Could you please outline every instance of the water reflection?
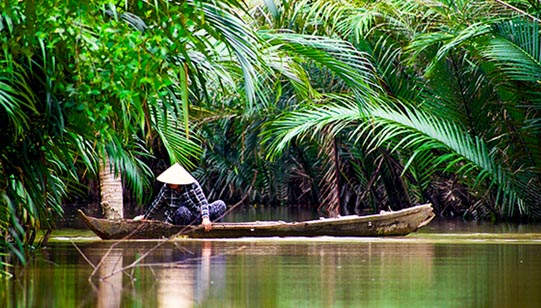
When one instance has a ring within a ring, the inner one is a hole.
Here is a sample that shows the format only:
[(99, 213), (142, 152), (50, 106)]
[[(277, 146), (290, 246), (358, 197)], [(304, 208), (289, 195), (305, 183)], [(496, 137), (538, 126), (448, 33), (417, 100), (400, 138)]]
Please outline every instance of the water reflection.
[(212, 242), (204, 242), (201, 248), (200, 257), (194, 258), (192, 262), (185, 263), (185, 255), (174, 249), (166, 249), (164, 257), (170, 260), (171, 267), (166, 266), (157, 270), (157, 299), (158, 307), (176, 307), (180, 308), (187, 307), (193, 307), (202, 301), (205, 297), (211, 282), (210, 272), (212, 251)]
[(104, 277), (99, 281), (99, 286), (97, 292), (98, 308), (115, 308), (120, 307), (123, 284), (123, 274), (121, 270), (123, 265), (123, 250), (111, 250), (103, 257), (99, 266), (99, 273), (100, 277)]
[[(233, 296), (230, 301), (239, 307), (250, 307), (250, 303), (255, 302), (264, 307), (381, 307), (385, 303), (389, 304), (389, 299), (400, 294), (395, 287), (398, 282), (405, 282), (430, 285), (433, 275), (433, 244), (411, 244), (400, 247), (394, 247), (380, 243), (318, 243), (314, 244), (269, 246), (264, 244), (253, 244), (247, 247), (241, 255), (234, 257), (233, 264), (245, 264), (249, 262), (253, 265), (245, 270), (233, 268), (231, 273), (243, 273), (245, 279), (230, 278), (234, 283), (228, 285), (231, 291), (248, 292)], [(250, 289), (256, 289), (261, 291), (251, 293)], [(416, 293), (420, 295), (421, 288)]]
[[(97, 307), (102, 308), (124, 307), (128, 304), (121, 301), (126, 298), (127, 292), (131, 297), (127, 301), (134, 301), (141, 304), (150, 302), (157, 307), (195, 307), (200, 305), (208, 295), (209, 285), (220, 285), (223, 280), (223, 255), (213, 255), (211, 242), (196, 243), (197, 247), (176, 242), (167, 243), (151, 242), (148, 243), (113, 243), (114, 247), (108, 247), (103, 243), (82, 249), (84, 257), (90, 259), (90, 263), (94, 264), (98, 270), (90, 274), (89, 281), (94, 287), (97, 299)], [(94, 254), (99, 251), (104, 255)], [(219, 282), (215, 283), (216, 278)]]
[[(528, 242), (469, 243), (431, 242), (423, 237), (420, 241), (410, 238), (380, 239), (254, 239), (219, 241), (185, 240), (159, 244), (154, 241), (141, 241), (121, 243), (102, 241), (77, 244), (83, 254), (79, 254), (71, 243), (55, 243), (35, 260), (29, 268), (16, 272), (16, 278), (6, 283), (1, 295), (1, 307), (263, 307), (535, 307), (541, 305), (541, 245)], [(86, 260), (97, 266), (95, 271)], [(145, 259), (136, 262), (144, 254)]]

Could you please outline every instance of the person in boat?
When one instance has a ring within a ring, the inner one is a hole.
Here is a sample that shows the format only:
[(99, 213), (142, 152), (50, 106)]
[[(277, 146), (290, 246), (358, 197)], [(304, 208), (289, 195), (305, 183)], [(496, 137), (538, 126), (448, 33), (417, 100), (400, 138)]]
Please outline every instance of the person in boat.
[(165, 206), (167, 207), (164, 214), (166, 222), (179, 225), (201, 224), (205, 231), (210, 231), (212, 227), (211, 221), (220, 220), (225, 213), (227, 208), (225, 204), (222, 200), (217, 200), (209, 204), (209, 203), (200, 185), (196, 179), (177, 162), (157, 177), (157, 180), (164, 183), (160, 191), (150, 206), (143, 215), (136, 216), (133, 220), (139, 220), (148, 219)]

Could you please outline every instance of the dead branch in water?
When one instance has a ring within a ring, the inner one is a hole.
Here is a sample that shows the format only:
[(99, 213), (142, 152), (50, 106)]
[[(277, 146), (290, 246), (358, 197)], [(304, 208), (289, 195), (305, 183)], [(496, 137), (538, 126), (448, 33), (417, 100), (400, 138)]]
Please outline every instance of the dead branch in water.
[[(139, 266), (164, 266), (166, 263), (150, 264), (145, 264), (141, 265), (141, 262), (154, 251), (163, 245), (178, 237), (185, 235), (189, 229), (189, 225), (188, 225), (176, 234), (159, 242), (148, 250), (144, 252), (130, 264), (99, 278), (99, 280), (103, 280), (120, 272), (125, 272), (129, 269), (135, 268)], [(93, 269), (93, 270), (88, 279), (91, 280), (95, 277), (103, 263), (115, 248), (120, 244), (129, 240), (131, 236), (137, 233), (138, 229), (136, 229), (122, 239), (114, 242), (109, 248), (106, 253), (102, 256), (97, 264), (94, 264), (73, 241), (71, 243), (77, 250), (85, 260)], [(221, 219), (239, 205), (243, 203), (246, 198), (245, 196), (244, 198), (234, 205), (229, 208), (219, 219)], [(179, 262), (167, 263), (168, 265), (175, 264), (179, 264), (184, 262), (197, 260), (199, 258), (191, 258)], [(125, 273), (131, 278), (133, 278), (131, 274)], [(217, 257), (222, 255), (210, 256), (213, 257)], [(236, 250), (245, 249), (242, 247)]]
[(205, 257), (199, 257), (189, 258), (179, 261), (171, 262), (167, 263), (163, 262), (157, 263), (151, 263), (139, 264), (141, 260), (135, 261), (130, 264), (119, 269), (115, 271), (112, 271), (108, 274), (101, 277), (100, 276), (100, 280), (104, 280), (115, 275), (119, 273), (124, 272), (130, 269), (138, 267), (169, 267), (172, 265), (179, 265), (195, 261), (199, 261), (208, 258), (208, 260), (227, 255), (231, 253), (237, 252), (242, 250), (246, 248), (246, 246), (242, 246), (238, 248), (224, 253), (223, 253)]

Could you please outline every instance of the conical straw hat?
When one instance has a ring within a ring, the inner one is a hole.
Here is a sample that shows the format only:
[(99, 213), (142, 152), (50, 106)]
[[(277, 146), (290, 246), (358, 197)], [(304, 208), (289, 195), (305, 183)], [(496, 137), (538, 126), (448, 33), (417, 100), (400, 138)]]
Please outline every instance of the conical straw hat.
[(191, 184), (197, 182), (188, 171), (183, 168), (180, 164), (176, 163), (170, 167), (158, 176), (157, 180), (164, 183), (182, 185)]

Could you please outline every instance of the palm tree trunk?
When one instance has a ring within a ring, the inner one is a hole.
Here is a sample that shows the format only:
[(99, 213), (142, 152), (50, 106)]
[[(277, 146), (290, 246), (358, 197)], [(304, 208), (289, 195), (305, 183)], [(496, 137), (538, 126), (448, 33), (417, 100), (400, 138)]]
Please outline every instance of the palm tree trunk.
[(340, 179), (340, 170), (339, 159), (340, 159), (338, 150), (337, 139), (330, 133), (328, 133), (323, 141), (321, 145), (321, 153), (320, 153), (325, 161), (324, 166), (325, 171), (320, 181), (320, 185), (322, 188), (322, 196), (323, 198), (319, 210), (324, 209), (326, 213), (329, 217), (335, 217), (339, 215), (341, 210), (341, 198), (340, 194), (341, 190)]
[(115, 220), (123, 218), (123, 195), (122, 182), (120, 177), (116, 175), (110, 163), (109, 157), (107, 157), (104, 164), (100, 164), (99, 176), (100, 180), (100, 193), (101, 201), (100, 203), (103, 215), (107, 219)]

